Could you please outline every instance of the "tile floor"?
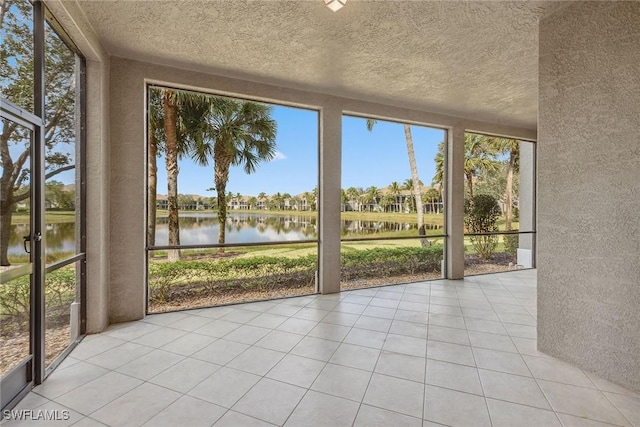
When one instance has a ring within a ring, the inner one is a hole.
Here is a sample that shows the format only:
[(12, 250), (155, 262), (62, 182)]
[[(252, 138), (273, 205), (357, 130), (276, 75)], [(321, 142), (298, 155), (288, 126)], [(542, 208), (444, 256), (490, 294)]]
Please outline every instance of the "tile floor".
[[(640, 396), (589, 373), (536, 351), (536, 276), (533, 270), (472, 277), (459, 282), (444, 280), (345, 292), (336, 295), (302, 297), (149, 316), (142, 321), (113, 325), (103, 334), (88, 336), (42, 386), (36, 387), (16, 409), (68, 410), (69, 419), (52, 425), (97, 426), (333, 426), (566, 426), (640, 426)], [(26, 424), (10, 420), (6, 426)], [(34, 421), (32, 425), (45, 426), (46, 422)]]

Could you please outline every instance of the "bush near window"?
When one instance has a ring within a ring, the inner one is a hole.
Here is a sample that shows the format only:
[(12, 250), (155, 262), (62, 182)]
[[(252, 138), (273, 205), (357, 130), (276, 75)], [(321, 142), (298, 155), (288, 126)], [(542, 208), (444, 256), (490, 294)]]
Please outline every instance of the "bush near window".
[[(465, 199), (465, 215), (464, 222), (467, 233), (485, 233), (498, 231), (498, 227), (497, 222), (501, 212), (498, 202), (493, 196), (486, 194), (477, 194), (471, 199)], [(482, 258), (487, 260), (491, 258), (494, 253), (498, 243), (498, 235), (486, 235), (484, 236), (472, 236), (470, 239), (477, 254)]]
[[(155, 262), (149, 265), (150, 303), (164, 304), (195, 297), (223, 295), (250, 290), (268, 290), (280, 288), (301, 288), (315, 285), (315, 277), (317, 269), (317, 255), (310, 255), (296, 258), (272, 257), (254, 257), (219, 260), (188, 260)], [(385, 248), (346, 251), (341, 254), (342, 279), (347, 281), (367, 278), (440, 271), (443, 254), (443, 245), (434, 245), (429, 247)]]

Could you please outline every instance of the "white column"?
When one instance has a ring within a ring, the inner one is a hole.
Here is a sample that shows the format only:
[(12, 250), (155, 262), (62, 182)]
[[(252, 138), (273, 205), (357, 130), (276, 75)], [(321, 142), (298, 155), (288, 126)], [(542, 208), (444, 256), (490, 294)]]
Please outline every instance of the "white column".
[(448, 238), (446, 248), (446, 278), (453, 279), (460, 279), (464, 277), (464, 228), (463, 224), (464, 218), (464, 140), (465, 130), (461, 127), (454, 127), (448, 131), (446, 192), (446, 222)]
[(340, 216), (341, 163), (342, 109), (339, 104), (331, 103), (323, 108), (320, 119), (320, 151), (319, 216), (318, 220), (319, 226), (319, 276), (318, 291), (323, 294), (340, 292), (340, 240), (341, 220)]

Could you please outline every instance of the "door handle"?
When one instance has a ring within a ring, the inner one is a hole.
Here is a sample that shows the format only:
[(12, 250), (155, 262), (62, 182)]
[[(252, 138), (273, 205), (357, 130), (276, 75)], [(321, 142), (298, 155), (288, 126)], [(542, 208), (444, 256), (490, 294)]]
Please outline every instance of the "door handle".
[(27, 236), (23, 236), (23, 240), (24, 250), (27, 254), (30, 254), (31, 253), (30, 248), (27, 248), (27, 242), (30, 242), (31, 240), (31, 236), (29, 235), (25, 235)]
[(31, 252), (30, 244), (28, 249), (27, 246), (27, 242), (31, 243), (32, 239), (36, 242), (40, 242), (42, 240), (42, 236), (40, 232), (33, 234), (33, 239), (31, 235), (29, 235), (23, 236), (23, 241), (24, 249), (27, 254), (28, 254), (32, 253)]

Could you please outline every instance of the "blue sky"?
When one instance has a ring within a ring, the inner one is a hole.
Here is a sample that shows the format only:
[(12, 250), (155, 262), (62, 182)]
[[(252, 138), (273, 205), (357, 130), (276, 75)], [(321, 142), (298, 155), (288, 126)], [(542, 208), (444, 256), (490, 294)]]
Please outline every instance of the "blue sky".
[[(226, 192), (254, 195), (264, 192), (269, 195), (279, 192), (294, 195), (313, 190), (318, 183), (318, 112), (290, 107), (274, 106), (272, 117), (277, 121), (277, 155), (271, 162), (261, 164), (254, 174), (248, 175), (239, 167), (232, 167)], [(342, 173), (342, 188), (375, 186), (383, 187), (394, 181), (401, 183), (411, 176), (410, 172), (403, 126), (397, 123), (379, 121), (370, 133), (366, 128), (365, 119), (345, 116), (343, 120)], [(435, 171), (434, 162), (438, 143), (445, 139), (445, 131), (419, 126), (411, 126), (415, 152), (420, 178), (426, 185), (430, 184)], [(196, 165), (189, 159), (182, 159), (180, 165), (178, 188), (180, 194), (196, 194), (214, 197), (215, 193), (206, 189), (213, 187), (213, 166), (203, 167)], [(166, 173), (164, 167), (164, 158), (158, 158), (158, 194), (167, 194)]]

